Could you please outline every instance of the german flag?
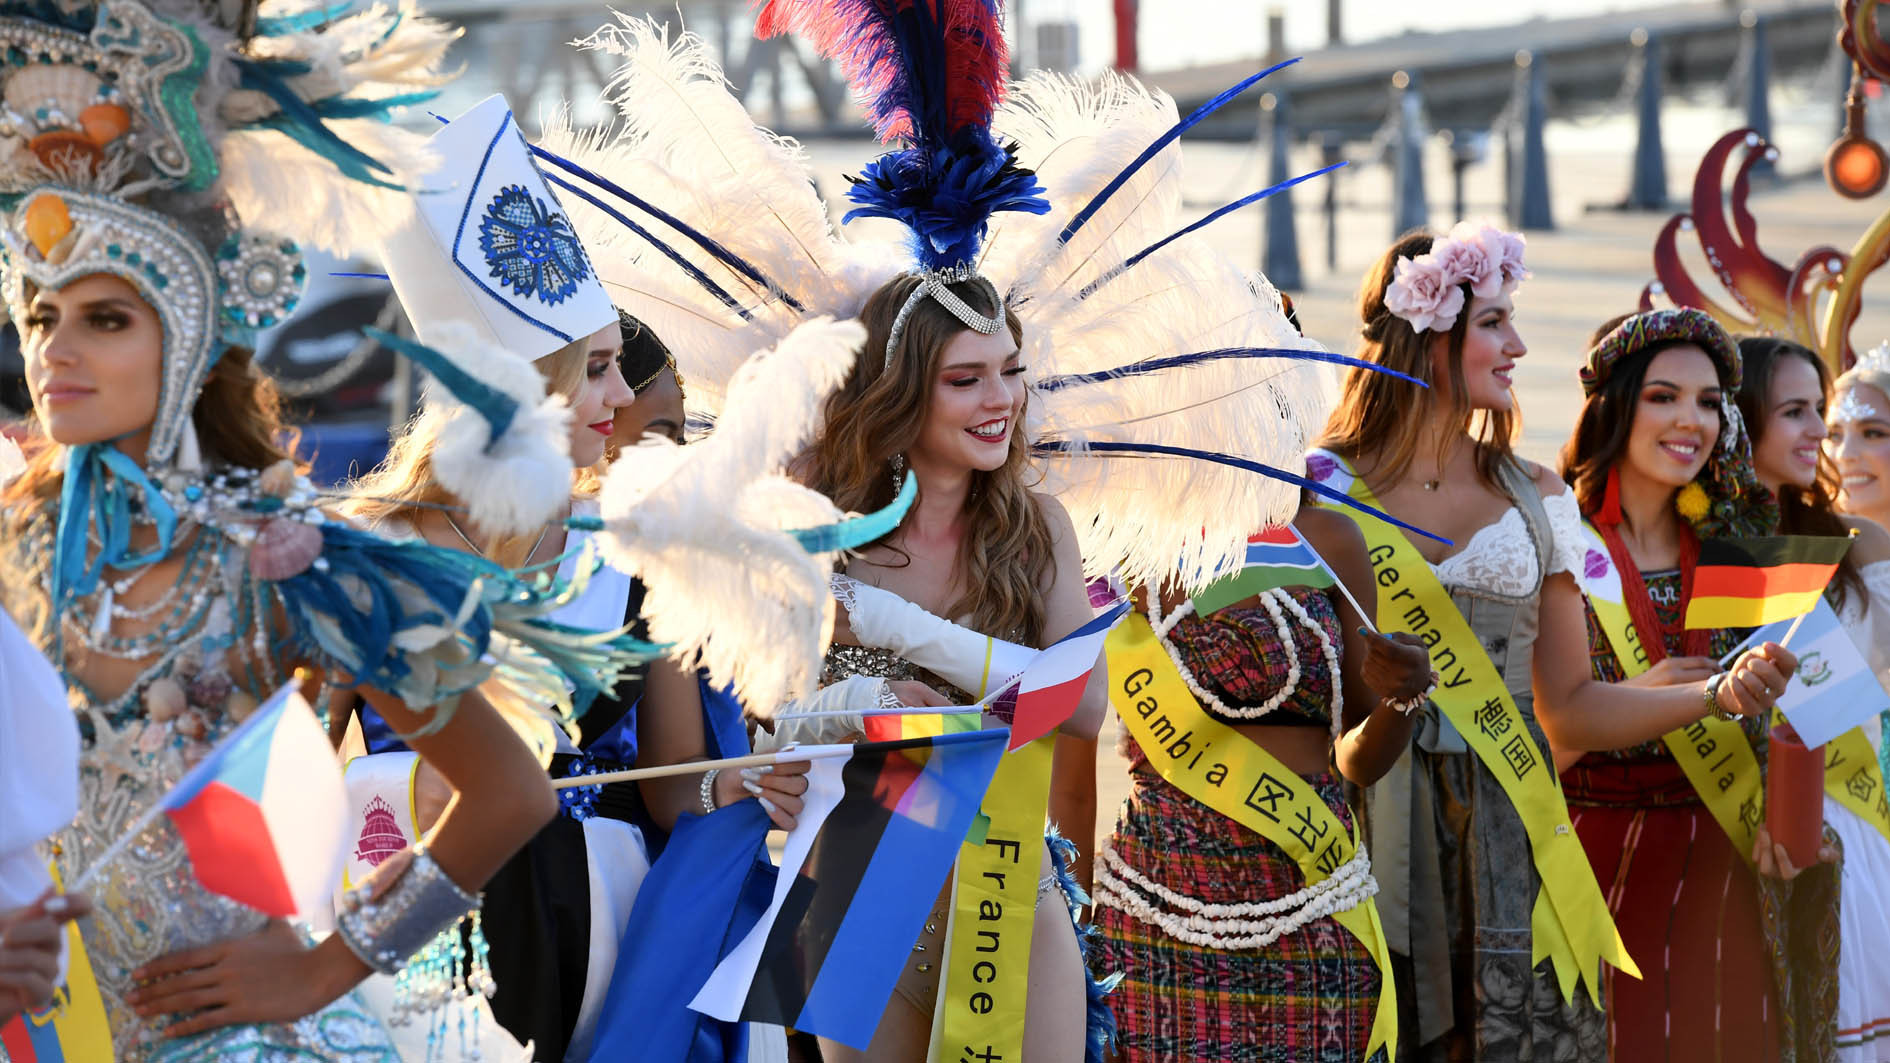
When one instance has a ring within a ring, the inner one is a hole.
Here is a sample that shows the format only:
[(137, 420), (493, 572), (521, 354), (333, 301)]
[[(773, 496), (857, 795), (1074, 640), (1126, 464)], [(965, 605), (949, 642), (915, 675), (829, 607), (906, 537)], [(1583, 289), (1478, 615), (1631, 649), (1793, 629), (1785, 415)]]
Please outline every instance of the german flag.
[(1849, 537), (1776, 536), (1769, 537), (1713, 539), (1702, 544), (1685, 618), (1686, 629), (1752, 628), (1796, 617), (1812, 610), (1850, 545)]

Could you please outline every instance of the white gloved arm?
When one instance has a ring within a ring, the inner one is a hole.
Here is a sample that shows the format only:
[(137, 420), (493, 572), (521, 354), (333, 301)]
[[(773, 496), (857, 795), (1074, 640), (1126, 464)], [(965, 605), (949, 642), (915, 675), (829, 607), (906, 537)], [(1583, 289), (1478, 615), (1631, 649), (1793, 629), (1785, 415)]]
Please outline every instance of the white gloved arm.
[[(854, 676), (826, 686), (805, 698), (783, 704), (772, 717), (772, 734), (764, 728), (755, 730), (752, 742), (755, 752), (774, 752), (788, 745), (812, 745), (840, 743), (865, 732), (863, 709), (897, 706), (884, 678), (872, 676)], [(806, 716), (802, 714), (845, 712), (841, 715)]]
[(936, 615), (891, 593), (839, 574), (829, 577), (834, 597), (846, 608), (852, 632), (861, 645), (890, 651), (979, 698), (987, 697), (997, 686), (1020, 672), (1039, 651), (975, 632)]

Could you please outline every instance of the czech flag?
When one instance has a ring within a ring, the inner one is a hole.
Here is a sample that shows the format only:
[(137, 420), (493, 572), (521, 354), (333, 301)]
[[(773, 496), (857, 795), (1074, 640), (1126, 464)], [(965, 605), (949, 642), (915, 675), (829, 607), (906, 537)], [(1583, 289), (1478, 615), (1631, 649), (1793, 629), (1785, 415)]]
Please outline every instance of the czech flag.
[(329, 903), (346, 854), (348, 802), (341, 772), (326, 735), (293, 683), (274, 694), (159, 801), (158, 808), (172, 820), (188, 851), (196, 877), (205, 888), (275, 917), (315, 913)]
[(1072, 715), (1081, 699), (1092, 671), (1100, 660), (1107, 634), (1129, 610), (1129, 601), (1122, 599), (1087, 623), (1037, 654), (994, 700), (993, 712), (1004, 716), (1004, 702), (1014, 702), (1009, 750), (1017, 750), (1055, 729)]
[(1805, 614), (1814, 607), (1851, 544), (1849, 537), (1776, 536), (1770, 537), (1712, 539), (1702, 544), (1685, 617), (1686, 629), (1754, 628)]
[(1204, 616), (1270, 589), (1290, 586), (1320, 588), (1332, 586), (1335, 580), (1322, 559), (1291, 525), (1280, 525), (1268, 529), (1250, 538), (1242, 568), (1222, 577), (1191, 596), (1196, 612)]
[(991, 729), (908, 741), (807, 749), (811, 762), (803, 812), (786, 841), (771, 903), (765, 914), (720, 963), (688, 1006), (719, 1020), (775, 1023), (864, 1049), (870, 1041), (912, 947), (953, 864), (1003, 754), (1005, 730)]

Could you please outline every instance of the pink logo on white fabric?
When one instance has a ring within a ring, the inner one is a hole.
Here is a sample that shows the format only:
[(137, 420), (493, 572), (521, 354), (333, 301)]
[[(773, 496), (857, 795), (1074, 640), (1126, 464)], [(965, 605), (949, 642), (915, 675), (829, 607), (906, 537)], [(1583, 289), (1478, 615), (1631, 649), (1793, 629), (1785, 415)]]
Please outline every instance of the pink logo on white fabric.
[(370, 801), (364, 810), (362, 829), (358, 838), (354, 857), (376, 868), (394, 854), (407, 847), (408, 841), (402, 832), (392, 807), (383, 799), (377, 796)]

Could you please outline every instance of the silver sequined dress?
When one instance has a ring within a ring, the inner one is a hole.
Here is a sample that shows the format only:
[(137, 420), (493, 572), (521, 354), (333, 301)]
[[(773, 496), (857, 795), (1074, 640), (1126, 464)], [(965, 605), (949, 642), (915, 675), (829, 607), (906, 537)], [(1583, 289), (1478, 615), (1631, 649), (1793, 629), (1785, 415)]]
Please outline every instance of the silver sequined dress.
[[(89, 697), (67, 676), (85, 740), (81, 758), (81, 793), (77, 820), (46, 843), (64, 883), (73, 881), (224, 736), (279, 685), (283, 677), (245, 663), (259, 658), (241, 651), (254, 640), (254, 626), (248, 623), (244, 555), (238, 546), (220, 538), (205, 543), (206, 574), (192, 587), (180, 637), (156, 654), (151, 665), (123, 696), (109, 703)], [(80, 924), (82, 939), (106, 1009), (117, 1063), (240, 1061), (244, 1063), (398, 1063), (386, 1029), (350, 994), (293, 1023), (228, 1027), (181, 1039), (164, 1041), (159, 1032), (179, 1016), (144, 1020), (125, 1001), (134, 969), (170, 953), (243, 937), (265, 925), (265, 915), (205, 890), (193, 876), (184, 844), (168, 818), (159, 814), (130, 847), (106, 865), (88, 887), (96, 912)], [(85, 637), (68, 623), (66, 641)]]

